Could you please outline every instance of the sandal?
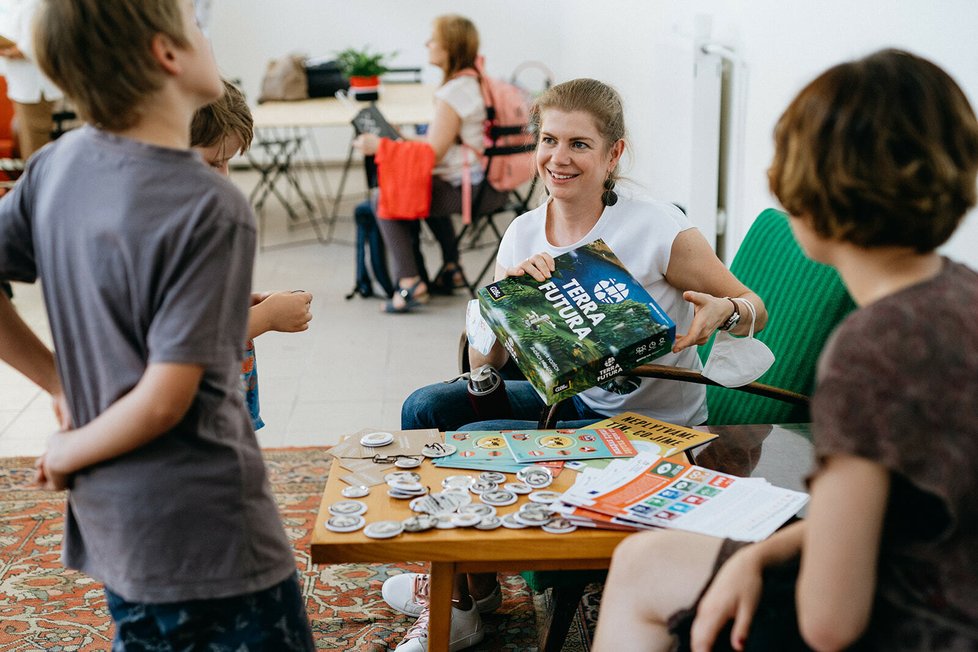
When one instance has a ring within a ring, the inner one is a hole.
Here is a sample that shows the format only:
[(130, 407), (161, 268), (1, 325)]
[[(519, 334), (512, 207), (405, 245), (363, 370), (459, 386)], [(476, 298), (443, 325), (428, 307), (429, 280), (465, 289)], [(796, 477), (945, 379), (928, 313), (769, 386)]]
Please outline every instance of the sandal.
[(429, 290), (432, 294), (443, 295), (452, 295), (455, 289), (460, 289), (468, 287), (464, 276), (460, 267), (456, 266), (449, 268), (444, 266), (430, 285)]
[(408, 288), (399, 288), (397, 293), (404, 301), (404, 306), (396, 306), (393, 298), (386, 301), (384, 307), (384, 312), (398, 314), (408, 313), (413, 309), (418, 307), (428, 302), (428, 291), (418, 291), (419, 286), (424, 283), (420, 279)]

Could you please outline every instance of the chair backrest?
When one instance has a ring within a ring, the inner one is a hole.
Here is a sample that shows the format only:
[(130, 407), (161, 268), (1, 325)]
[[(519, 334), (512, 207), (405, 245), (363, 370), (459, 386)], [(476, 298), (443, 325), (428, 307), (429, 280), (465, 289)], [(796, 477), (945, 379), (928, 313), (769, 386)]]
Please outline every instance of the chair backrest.
[[(774, 365), (758, 381), (809, 396), (814, 389), (816, 364), (821, 351), (830, 334), (855, 305), (834, 269), (807, 259), (795, 240), (786, 215), (769, 208), (759, 215), (745, 237), (730, 266), (731, 272), (764, 300), (769, 316), (765, 329), (756, 336), (772, 350), (776, 358)], [(709, 424), (789, 423), (810, 421), (807, 408), (720, 387), (707, 387)], [(706, 361), (713, 343), (712, 339), (699, 350), (702, 360)]]
[(16, 150), (16, 138), (13, 129), (13, 125), (14, 111), (13, 104), (7, 95), (7, 84), (5, 76), (0, 76), (0, 158), (15, 158)]

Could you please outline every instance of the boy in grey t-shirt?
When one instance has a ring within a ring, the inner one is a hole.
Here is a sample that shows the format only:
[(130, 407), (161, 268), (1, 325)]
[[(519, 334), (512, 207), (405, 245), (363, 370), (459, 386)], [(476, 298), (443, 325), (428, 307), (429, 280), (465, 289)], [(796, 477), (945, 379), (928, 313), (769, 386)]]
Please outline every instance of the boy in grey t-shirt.
[(42, 281), (56, 352), (53, 358), (0, 296), (0, 356), (53, 394), (65, 429), (52, 435), (38, 465), (38, 482), (50, 489), (69, 488), (64, 544), (64, 562), (104, 582), (116, 629), (116, 650), (132, 642), (154, 649), (183, 649), (191, 642), (205, 649), (312, 650), (312, 641), (295, 573), (295, 561), (268, 485), (260, 452), (238, 389), (241, 351), (244, 343), (255, 240), (253, 217), (245, 199), (229, 182), (219, 179), (188, 149), (190, 120), (195, 110), (218, 97), (223, 89), (210, 48), (194, 20), (192, 0), (134, 4), (120, 0), (44, 0), (37, 20), (36, 49), (41, 66), (67, 93), (89, 124), (39, 151), (12, 192), (0, 202), (0, 279)]

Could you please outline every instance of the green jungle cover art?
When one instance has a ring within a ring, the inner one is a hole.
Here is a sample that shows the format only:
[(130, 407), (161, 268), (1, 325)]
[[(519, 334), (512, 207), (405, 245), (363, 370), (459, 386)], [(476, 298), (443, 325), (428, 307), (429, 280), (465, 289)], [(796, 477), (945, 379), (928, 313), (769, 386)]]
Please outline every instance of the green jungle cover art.
[(527, 378), (549, 404), (608, 381), (618, 375), (670, 351), (675, 338), (675, 324), (624, 267), (608, 246), (600, 239), (554, 258), (556, 268), (551, 279), (541, 283), (527, 275), (503, 279), (478, 290), (482, 315)]

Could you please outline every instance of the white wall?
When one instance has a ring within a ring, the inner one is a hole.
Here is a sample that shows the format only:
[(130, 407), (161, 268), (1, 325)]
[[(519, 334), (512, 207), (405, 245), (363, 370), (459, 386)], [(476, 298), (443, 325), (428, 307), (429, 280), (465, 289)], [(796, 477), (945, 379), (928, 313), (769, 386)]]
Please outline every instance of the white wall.
[[(947, 69), (978, 106), (978, 57), (972, 42), (978, 21), (978, 1), (946, 0), (936, 3), (913, 0), (632, 0), (563, 0), (559, 3), (540, 0), (360, 0), (353, 2), (334, 0), (214, 0), (210, 29), (217, 57), (226, 75), (243, 79), (246, 92), (254, 98), (267, 59), (295, 50), (318, 56), (353, 45), (369, 44), (380, 51), (399, 50), (397, 65), (424, 65), (431, 18), (452, 11), (469, 16), (479, 27), (489, 72), (504, 77), (522, 60), (545, 60), (559, 80), (590, 75), (611, 83), (621, 91), (626, 107), (632, 155), (627, 174), (659, 197), (688, 204), (691, 186), (690, 135), (692, 46), (697, 16), (711, 17), (713, 38), (734, 48), (746, 62), (747, 74), (744, 150), (737, 155), (743, 166), (737, 214), (731, 215), (731, 245), (734, 249), (756, 213), (775, 203), (767, 191), (765, 171), (772, 155), (771, 131), (778, 116), (801, 87), (829, 65), (885, 47), (901, 47), (925, 56)], [(973, 212), (946, 249), (949, 254), (978, 268), (978, 212)], [(437, 81), (436, 71), (427, 66), (427, 79)]]

